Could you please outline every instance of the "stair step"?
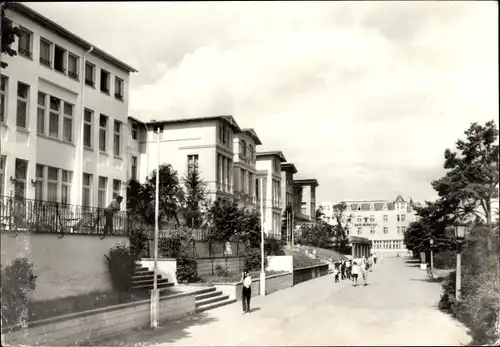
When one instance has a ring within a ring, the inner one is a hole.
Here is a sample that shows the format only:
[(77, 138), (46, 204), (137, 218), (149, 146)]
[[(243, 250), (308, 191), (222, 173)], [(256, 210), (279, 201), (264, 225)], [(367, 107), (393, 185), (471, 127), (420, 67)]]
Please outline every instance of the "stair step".
[[(133, 279), (132, 284), (133, 286), (137, 285), (146, 284), (153, 284), (154, 280), (153, 277), (152, 279), (148, 279), (136, 280)], [(157, 278), (157, 282), (158, 284), (163, 283), (167, 283), (168, 281), (168, 279), (159, 277), (161, 278)]]
[(236, 302), (236, 299), (225, 299), (227, 300), (219, 301), (215, 302), (210, 304), (204, 305), (196, 308), (196, 313), (199, 313), (216, 308), (234, 303)]
[(229, 295), (221, 295), (223, 294), (220, 295), (200, 300), (196, 300), (195, 304), (197, 308), (198, 307), (203, 306), (217, 302), (223, 301), (228, 299), (229, 297)]
[[(150, 274), (152, 275), (133, 275), (132, 278), (133, 282), (135, 280), (143, 280), (150, 279), (152, 282), (154, 278), (154, 274)], [(162, 277), (161, 276), (159, 273), (157, 276), (158, 279)]]
[(214, 292), (216, 291), (216, 288), (214, 287), (207, 287), (209, 288), (197, 290), (195, 293), (197, 295), (198, 295)]
[(135, 270), (134, 275), (138, 276), (147, 275), (154, 275), (154, 271), (149, 271), (149, 270), (147, 271), (136, 271)]
[(200, 294), (197, 293), (199, 292), (196, 292), (195, 300), (201, 300), (217, 296), (222, 295), (222, 291), (211, 291), (206, 293)]
[[(134, 285), (133, 284), (132, 289), (135, 290), (152, 290), (153, 288), (153, 283), (148, 283), (150, 284)], [(172, 282), (166, 282), (162, 283), (159, 283), (157, 284), (157, 288), (166, 288), (174, 286), (174, 283)]]

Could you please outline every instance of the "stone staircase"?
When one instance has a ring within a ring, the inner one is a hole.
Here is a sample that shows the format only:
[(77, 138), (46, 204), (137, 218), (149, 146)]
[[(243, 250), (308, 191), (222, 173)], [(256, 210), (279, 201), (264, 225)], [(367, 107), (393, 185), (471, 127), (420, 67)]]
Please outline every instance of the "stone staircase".
[[(154, 272), (143, 266), (137, 263), (132, 278), (132, 291), (137, 293), (144, 294), (148, 294), (153, 288), (154, 276)], [(173, 282), (168, 282), (168, 279), (164, 278), (163, 279), (161, 275), (157, 275), (157, 287), (160, 291), (160, 296), (163, 295), (162, 291), (167, 288), (175, 286)]]
[(217, 291), (215, 287), (207, 287), (209, 288), (198, 290), (197, 289), (195, 299), (196, 309), (196, 313), (204, 312), (205, 311), (223, 306), (236, 302), (236, 299), (230, 299), (228, 295), (224, 295), (222, 291)]

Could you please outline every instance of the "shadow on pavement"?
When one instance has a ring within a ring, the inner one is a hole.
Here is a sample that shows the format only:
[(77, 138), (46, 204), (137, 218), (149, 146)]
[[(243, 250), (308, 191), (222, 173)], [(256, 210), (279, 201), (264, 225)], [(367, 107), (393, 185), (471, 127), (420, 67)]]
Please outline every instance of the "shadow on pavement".
[(261, 308), (259, 307), (254, 307), (256, 308), (251, 308), (249, 313), (251, 313), (261, 310)]
[(418, 259), (405, 259), (404, 263), (405, 262), (407, 264), (419, 264), (420, 262), (420, 260)]
[(412, 263), (408, 264), (407, 262), (406, 266), (411, 267), (420, 267), (420, 263), (416, 264), (417, 263)]
[(209, 316), (205, 313), (200, 313), (174, 320), (169, 320), (160, 322), (160, 326), (156, 329), (146, 328), (131, 330), (125, 334), (119, 335), (113, 338), (101, 340), (87, 341), (84, 346), (147, 346), (160, 343), (171, 343), (190, 336), (190, 334), (187, 330), (190, 326), (210, 324), (218, 320)]
[(446, 278), (447, 277), (433, 277), (435, 278), (431, 278), (415, 279), (411, 279), (411, 281), (416, 281), (432, 283), (439, 283), (443, 282)]

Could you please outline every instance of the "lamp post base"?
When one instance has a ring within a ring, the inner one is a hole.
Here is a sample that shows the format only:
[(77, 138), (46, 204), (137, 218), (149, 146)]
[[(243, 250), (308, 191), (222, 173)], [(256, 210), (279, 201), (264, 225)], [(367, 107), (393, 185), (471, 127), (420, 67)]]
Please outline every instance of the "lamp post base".
[(158, 328), (159, 324), (159, 290), (152, 290), (151, 293), (151, 328)]
[(265, 286), (266, 277), (265, 272), (261, 272), (260, 275), (260, 295), (265, 296), (266, 294), (266, 284)]

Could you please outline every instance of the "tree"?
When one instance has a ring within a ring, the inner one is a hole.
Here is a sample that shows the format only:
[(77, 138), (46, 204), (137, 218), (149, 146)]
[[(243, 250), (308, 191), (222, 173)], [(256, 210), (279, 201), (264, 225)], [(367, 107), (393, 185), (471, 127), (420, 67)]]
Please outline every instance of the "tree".
[(332, 230), (331, 226), (326, 223), (314, 223), (312, 224), (307, 224), (302, 226), (301, 234), (298, 240), (299, 243), (305, 245), (322, 248), (332, 248)]
[[(159, 179), (159, 223), (167, 223), (173, 220), (179, 225), (178, 211), (184, 203), (184, 191), (180, 185), (177, 173), (170, 165), (161, 165), (159, 170), (160, 174)], [(146, 178), (146, 182), (141, 185), (137, 181), (131, 180), (128, 185), (127, 192), (127, 209), (134, 218), (140, 218), (140, 220), (148, 225), (154, 225), (155, 221), (156, 187), (156, 169)]]
[(243, 210), (240, 210), (235, 203), (226, 204), (222, 204), (221, 201), (215, 201), (209, 210), (210, 226), (208, 232), (208, 239), (215, 241), (228, 241), (236, 235), (241, 233), (244, 223), (244, 215)]
[[(16, 37), (20, 37), (21, 33), (19, 27), (13, 27), (12, 23), (5, 15), (5, 9), (7, 9), (9, 4), (8, 2), (0, 2), (1, 22), (1, 54), (6, 54), (10, 56), (16, 56), (17, 52), (10, 47), (16, 41)], [(9, 65), (1, 60), (0, 68), (4, 69)]]
[(352, 215), (346, 215), (347, 205), (343, 202), (333, 205), (333, 216), (335, 219), (337, 224), (334, 227), (334, 236), (333, 247), (337, 252), (342, 253), (348, 253), (348, 246), (349, 242), (348, 238), (349, 232), (349, 224), (351, 220)]
[(188, 171), (188, 175), (182, 179), (185, 189), (185, 205), (183, 209), (183, 217), (187, 226), (189, 227), (196, 228), (200, 227), (203, 221), (204, 213), (207, 207), (206, 190), (206, 185), (201, 176), (197, 167), (195, 166), (194, 168)]
[(316, 221), (323, 221), (323, 220), (325, 216), (324, 212), (323, 211), (323, 207), (320, 206), (316, 211)]
[(499, 171), (499, 153), (498, 136), (499, 132), (494, 122), (489, 120), (484, 126), (474, 123), (465, 131), (466, 139), (457, 141), (456, 146), (460, 153), (446, 149), (444, 156), (445, 158), (444, 168), (448, 170), (445, 176), (432, 182), (433, 187), (450, 208), (455, 210), (458, 218), (468, 218), (472, 215), (485, 221), (487, 226), (492, 230), (492, 200), (498, 199)]

